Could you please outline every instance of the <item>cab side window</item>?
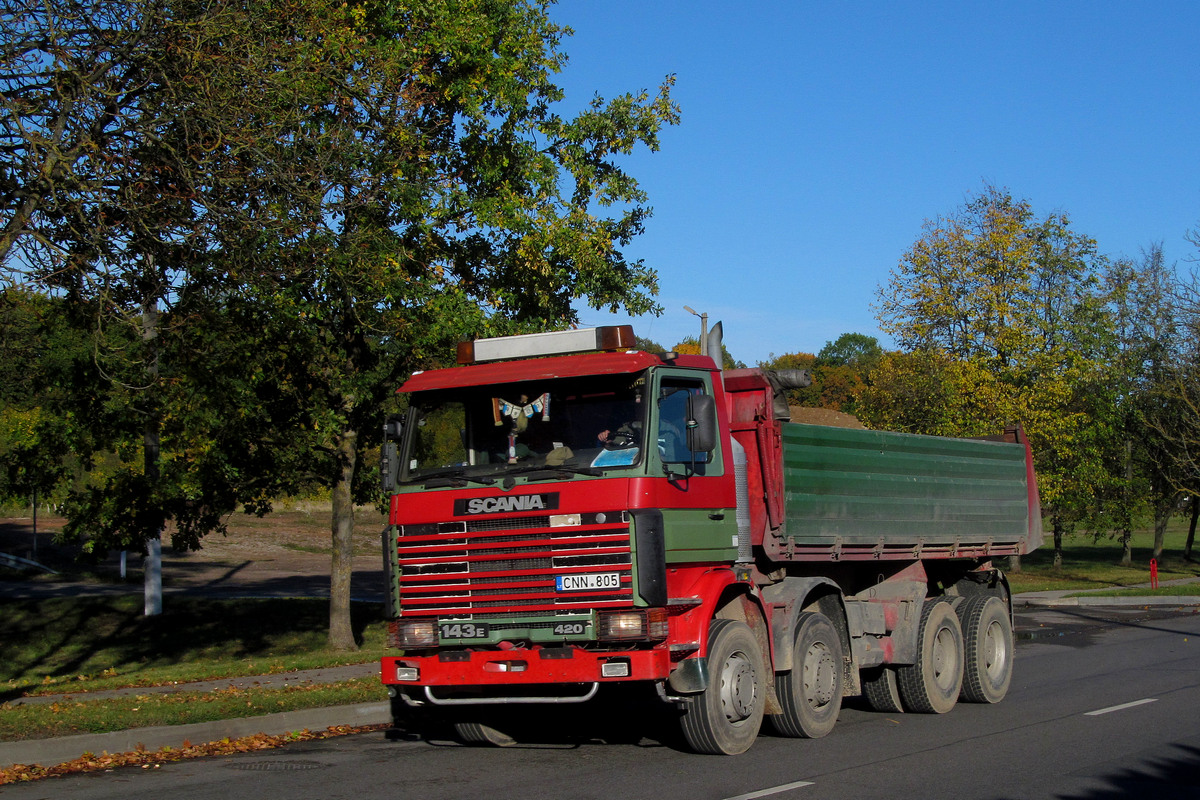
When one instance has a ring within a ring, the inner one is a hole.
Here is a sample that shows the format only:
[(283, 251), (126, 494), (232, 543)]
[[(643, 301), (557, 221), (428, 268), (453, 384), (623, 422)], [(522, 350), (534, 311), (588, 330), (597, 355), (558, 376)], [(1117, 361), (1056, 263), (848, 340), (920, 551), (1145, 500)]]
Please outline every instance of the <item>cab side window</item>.
[(660, 386), (658, 401), (658, 416), (657, 445), (660, 458), (666, 464), (696, 463), (698, 475), (704, 473), (703, 465), (709, 461), (710, 453), (693, 453), (687, 446), (688, 412), (689, 397), (704, 393), (704, 385), (699, 381), (674, 378), (664, 378)]

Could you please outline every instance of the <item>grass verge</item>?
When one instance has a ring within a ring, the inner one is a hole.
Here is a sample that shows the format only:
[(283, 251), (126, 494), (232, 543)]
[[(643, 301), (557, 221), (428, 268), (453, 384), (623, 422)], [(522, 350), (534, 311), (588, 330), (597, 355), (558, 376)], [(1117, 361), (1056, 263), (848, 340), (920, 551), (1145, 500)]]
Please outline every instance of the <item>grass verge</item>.
[[(1056, 568), (1053, 563), (1054, 557), (1053, 542), (1049, 532), (1043, 547), (1021, 558), (1021, 572), (1006, 571), (1012, 588), (1015, 593), (1055, 590), (1121, 589), (1150, 581), (1150, 560), (1153, 549), (1153, 532), (1148, 530), (1137, 530), (1132, 535), (1132, 563), (1127, 566), (1121, 565), (1122, 545), (1118, 539), (1104, 535), (1099, 537), (1082, 533), (1064, 537), (1062, 565)], [(1184, 578), (1200, 577), (1200, 562), (1183, 560), (1182, 554), (1187, 532), (1186, 520), (1176, 520), (1169, 525), (1164, 543), (1164, 554), (1157, 564), (1160, 582)], [(1001, 559), (1000, 566), (1005, 567), (1007, 559)]]
[(353, 628), (362, 649), (350, 653), (330, 650), (327, 645), (328, 601), (317, 599), (222, 600), (173, 597), (160, 616), (143, 617), (143, 599), (135, 594), (115, 597), (62, 598), (5, 602), (0, 617), (0, 701), (31, 695), (156, 685), (272, 673), (369, 662), (382, 656), (384, 648), (384, 624), (379, 604), (355, 604), (352, 612)]
[[(378, 679), (357, 679), (331, 684), (302, 683), (280, 688), (261, 687), (129, 696), (89, 700), (86, 693), (119, 688), (142, 687), (285, 672), (375, 661), (383, 655), (384, 625), (379, 604), (355, 604), (352, 623), (362, 649), (349, 654), (327, 648), (328, 601), (305, 599), (219, 600), (174, 597), (159, 617), (143, 617), (143, 600), (137, 595), (4, 602), (0, 621), (0, 740), (31, 739), (159, 725), (182, 724), (386, 699), (386, 694)], [(6, 702), (23, 697), (71, 692), (68, 699), (42, 704), (11, 705)]]
[(386, 691), (377, 678), (361, 678), (330, 684), (310, 683), (277, 688), (229, 688), (208, 692), (188, 692), (136, 695), (90, 700), (84, 698), (32, 705), (0, 706), (0, 741), (14, 741), (116, 731), (141, 727), (189, 724), (356, 703), (387, 701)]
[(1082, 592), (1068, 595), (1070, 597), (1191, 597), (1200, 596), (1200, 583), (1192, 583), (1172, 586), (1160, 586), (1159, 588), (1137, 587), (1099, 591)]

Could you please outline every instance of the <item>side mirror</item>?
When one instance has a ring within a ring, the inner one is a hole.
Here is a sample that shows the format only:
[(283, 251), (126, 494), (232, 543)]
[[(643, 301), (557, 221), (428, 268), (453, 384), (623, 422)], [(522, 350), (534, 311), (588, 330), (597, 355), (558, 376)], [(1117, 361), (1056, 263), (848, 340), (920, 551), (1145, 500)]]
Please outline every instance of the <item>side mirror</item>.
[(392, 493), (396, 487), (399, 466), (398, 459), (398, 449), (395, 440), (401, 438), (405, 416), (387, 418), (383, 427), (383, 444), (381, 450), (381, 488), (387, 494)]
[(693, 452), (711, 453), (716, 448), (717, 438), (717, 417), (714, 397), (710, 395), (697, 394), (689, 396), (687, 407), (687, 446)]
[(383, 430), (385, 440), (390, 440), (399, 439), (402, 434), (405, 421), (405, 416), (401, 415), (396, 417), (390, 417), (385, 422)]
[(381, 464), (381, 478), (382, 490), (387, 494), (391, 494), (396, 489), (398, 470), (398, 455), (396, 443), (387, 440), (382, 447)]

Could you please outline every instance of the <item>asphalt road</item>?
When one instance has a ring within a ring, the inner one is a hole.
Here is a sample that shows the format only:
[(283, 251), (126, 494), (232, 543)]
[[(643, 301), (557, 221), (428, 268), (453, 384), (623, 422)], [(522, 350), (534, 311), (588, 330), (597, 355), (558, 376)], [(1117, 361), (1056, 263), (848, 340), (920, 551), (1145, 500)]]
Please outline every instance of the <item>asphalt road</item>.
[(610, 800), (694, 800), (923, 798), (1111, 800), (1128, 797), (1195, 798), (1200, 795), (1200, 615), (1191, 610), (1037, 609), (1019, 613), (1016, 675), (1008, 698), (996, 707), (961, 704), (945, 716), (879, 714), (856, 705), (844, 709), (834, 733), (821, 740), (790, 740), (764, 734), (747, 754), (734, 758), (693, 755), (683, 750), (664, 715), (611, 703), (591, 717), (577, 708), (538, 718), (527, 708), (519, 710), (526, 722), (538, 722), (539, 740), (504, 749), (462, 747), (445, 739), (392, 741), (376, 733), (294, 745), (274, 751), (54, 779), (0, 788), (3, 798), (197, 798), (417, 798), (431, 800), (558, 798)]

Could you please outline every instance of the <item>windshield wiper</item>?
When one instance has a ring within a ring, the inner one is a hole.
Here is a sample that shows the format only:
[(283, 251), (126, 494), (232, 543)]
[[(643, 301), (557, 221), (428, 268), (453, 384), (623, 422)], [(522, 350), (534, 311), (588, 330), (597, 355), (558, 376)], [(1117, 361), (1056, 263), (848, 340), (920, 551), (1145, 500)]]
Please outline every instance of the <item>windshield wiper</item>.
[(495, 478), (487, 476), (469, 476), (461, 472), (430, 477), (423, 482), (423, 487), (427, 489), (432, 488), (450, 487), (459, 488), (465, 487), (470, 483), (475, 483), (485, 485), (495, 484)]
[(603, 471), (597, 468), (585, 467), (559, 466), (555, 467), (540, 467), (524, 474), (528, 481), (538, 481), (556, 479), (563, 480), (578, 475), (598, 477), (603, 475)]

